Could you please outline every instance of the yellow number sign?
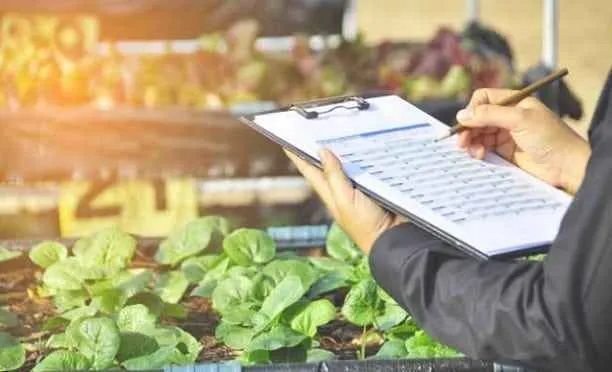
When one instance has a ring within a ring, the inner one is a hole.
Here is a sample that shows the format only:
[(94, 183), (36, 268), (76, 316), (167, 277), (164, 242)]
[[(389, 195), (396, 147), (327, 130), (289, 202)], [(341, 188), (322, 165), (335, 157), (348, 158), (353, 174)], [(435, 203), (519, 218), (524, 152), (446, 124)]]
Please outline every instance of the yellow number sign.
[(63, 186), (59, 202), (59, 212), (60, 230), (63, 237), (72, 237), (86, 235), (110, 226), (118, 226), (128, 232), (144, 236), (164, 236), (177, 227), (181, 226), (198, 216), (198, 206), (196, 189), (194, 180), (190, 179), (174, 180), (140, 181), (126, 181), (118, 183), (106, 182), (95, 183), (87, 182), (73, 182)]

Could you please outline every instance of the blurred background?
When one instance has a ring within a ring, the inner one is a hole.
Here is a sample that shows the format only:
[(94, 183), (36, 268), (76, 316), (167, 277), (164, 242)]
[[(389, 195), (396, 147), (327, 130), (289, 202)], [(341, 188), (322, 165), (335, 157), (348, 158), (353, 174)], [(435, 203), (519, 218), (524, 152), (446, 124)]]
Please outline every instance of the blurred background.
[[(571, 86), (582, 101), (584, 112), (582, 119), (575, 122), (580, 132), (584, 132), (588, 126), (603, 84), (612, 64), (612, 2), (605, 0), (585, 0), (581, 1), (559, 0), (559, 22), (558, 65), (569, 68)], [(368, 41), (375, 41), (391, 38), (403, 39), (410, 38), (422, 39), (430, 36), (440, 24), (445, 24), (457, 29), (462, 28), (467, 9), (464, 1), (431, 0), (427, 1), (411, 0), (359, 0), (359, 23)], [(508, 39), (515, 53), (515, 66), (520, 71), (524, 71), (541, 60), (543, 28), (543, 1), (499, 1), (485, 0), (480, 2), (480, 14), (482, 22), (492, 27)]]
[(539, 94), (543, 101), (584, 135), (612, 60), (612, 4), (605, 0), (480, 1), (356, 0), (101, 0), (94, 2), (75, 0), (20, 1), (0, 0), (0, 239), (80, 236), (113, 224), (143, 236), (161, 236), (199, 215), (221, 214), (241, 225), (267, 228), (285, 241), (324, 238), (329, 216), (278, 148), (239, 122), (238, 116), (278, 108), (293, 102), (337, 95), (382, 92), (398, 94), (449, 125), (474, 90), (482, 87), (519, 88), (558, 67), (569, 67), (570, 77)]

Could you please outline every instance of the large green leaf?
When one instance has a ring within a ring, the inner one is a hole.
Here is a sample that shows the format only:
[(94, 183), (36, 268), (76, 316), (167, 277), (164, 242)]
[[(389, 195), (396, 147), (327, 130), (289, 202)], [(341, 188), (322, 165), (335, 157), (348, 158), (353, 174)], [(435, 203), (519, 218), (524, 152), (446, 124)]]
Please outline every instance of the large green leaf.
[(174, 352), (170, 358), (171, 364), (182, 365), (193, 364), (196, 360), (199, 354), (203, 347), (192, 335), (186, 332), (179, 327), (175, 327), (174, 330), (177, 336), (177, 344)]
[(14, 314), (0, 307), (0, 325), (2, 325), (8, 327), (13, 327), (17, 325), (18, 323), (18, 317)]
[(248, 328), (233, 324), (222, 321), (216, 328), (215, 333), (215, 337), (230, 347), (237, 350), (241, 350), (246, 349), (255, 334), (255, 332), (252, 328)]
[(256, 328), (258, 330), (262, 330), (286, 309), (303, 297), (307, 290), (304, 287), (300, 278), (294, 275), (288, 275), (272, 290), (270, 294), (263, 303), (258, 313)]
[(413, 336), (405, 341), (406, 357), (417, 358), (426, 358), (449, 357), (455, 357), (460, 355), (458, 352), (446, 346), (441, 344), (433, 339), (423, 331), (421, 330), (416, 332)]
[(156, 317), (145, 305), (139, 304), (127, 306), (120, 311), (117, 317), (117, 326), (121, 332), (139, 332), (144, 333), (154, 328), (157, 321)]
[(419, 330), (419, 328), (414, 321), (409, 315), (404, 321), (388, 330), (385, 333), (386, 338), (390, 340), (400, 340), (403, 342), (408, 338), (413, 336), (415, 332)]
[(8, 371), (16, 369), (22, 366), (25, 362), (25, 350), (22, 346), (14, 337), (9, 334), (5, 332), (0, 332), (0, 371)]
[(228, 323), (237, 325), (246, 324), (252, 324), (252, 319), (256, 312), (253, 308), (255, 306), (251, 303), (244, 303), (242, 304), (237, 304), (236, 306), (226, 309), (222, 314), (223, 321)]
[(369, 280), (364, 280), (355, 285), (348, 293), (341, 311), (345, 318), (350, 322), (359, 326), (370, 325), (375, 321), (378, 311), (378, 305), (377, 286), (373, 279), (367, 279)]
[(280, 325), (275, 327), (274, 327), (269, 331), (261, 334), (254, 338), (249, 345), (247, 351), (261, 350), (277, 350), (281, 348), (292, 347), (296, 346), (306, 339), (306, 336), (286, 326)]
[(204, 277), (207, 272), (217, 265), (220, 260), (220, 255), (205, 255), (203, 256), (195, 257), (191, 257), (187, 259), (181, 263), (181, 270), (190, 283), (199, 283)]
[(310, 288), (315, 281), (320, 277), (319, 273), (307, 262), (302, 260), (289, 259), (291, 260), (274, 260), (267, 264), (263, 269), (264, 274), (272, 279), (275, 284), (279, 283), (288, 275), (293, 275), (297, 276), (301, 279), (302, 283), (305, 288)]
[(193, 289), (189, 295), (191, 296), (204, 297), (211, 297), (217, 285), (217, 281), (215, 280), (211, 280), (207, 281), (203, 281), (199, 283), (197, 287)]
[(374, 358), (379, 359), (386, 359), (405, 358), (407, 355), (407, 351), (405, 346), (405, 342), (401, 340), (391, 340), (384, 343), (382, 347), (379, 350)]
[(136, 239), (130, 235), (116, 228), (108, 228), (97, 233), (89, 237), (81, 239), (75, 243), (73, 250), (74, 254), (78, 259), (82, 267), (86, 269), (94, 268), (102, 271), (104, 276), (110, 276), (114, 275), (129, 264), (135, 252), (137, 244)]
[(331, 360), (335, 358), (335, 354), (332, 352), (327, 350), (315, 348), (307, 350), (307, 356), (306, 361), (307, 363), (311, 363), (329, 360)]
[(43, 242), (36, 245), (30, 250), (29, 255), (31, 261), (41, 267), (46, 268), (50, 266), (56, 262), (65, 259), (68, 255), (68, 251), (66, 247), (60, 243), (51, 241), (46, 241), (48, 242)]
[(53, 264), (46, 269), (43, 275), (43, 282), (47, 287), (60, 290), (80, 290), (82, 287), (83, 279), (82, 275), (83, 275), (82, 269), (76, 260), (68, 258)]
[(274, 281), (260, 272), (260, 273), (252, 278), (253, 284), (252, 295), (255, 302), (259, 303), (263, 303), (270, 294), (274, 288), (276, 284)]
[[(150, 292), (142, 292), (133, 296), (126, 302), (126, 306), (134, 305), (139, 304), (146, 306), (153, 315), (158, 318), (166, 313), (166, 312), (176, 310), (176, 308), (172, 309), (168, 309), (168, 305), (175, 306), (179, 304), (168, 304), (163, 301), (157, 294)], [(173, 315), (167, 315), (169, 316), (176, 317)]]
[(256, 350), (248, 352), (244, 352), (240, 355), (238, 359), (242, 365), (250, 366), (251, 365), (257, 365), (270, 364), (271, 360), (270, 352), (266, 350)]
[(385, 290), (380, 287), (378, 287), (377, 290), (378, 295), (382, 301), (383, 300), (386, 303), (394, 304), (398, 304), (397, 303)]
[(353, 267), (352, 265), (348, 263), (341, 260), (329, 257), (309, 257), (308, 259), (312, 264), (316, 268), (323, 271), (328, 272), (348, 272), (352, 271)]
[(305, 335), (312, 338), (316, 335), (318, 327), (328, 323), (336, 318), (336, 307), (328, 300), (322, 299), (313, 302), (309, 304), (292, 318), (290, 324), (292, 329)]
[(362, 257), (363, 253), (345, 232), (335, 223), (329, 230), (326, 241), (326, 249), (329, 256), (345, 262), (353, 262)]
[(88, 287), (88, 291), (93, 295), (98, 295), (108, 290), (115, 289), (122, 290), (127, 298), (145, 290), (152, 279), (153, 274), (150, 270), (142, 269), (133, 269), (131, 270), (125, 270), (121, 271), (112, 277), (104, 280), (99, 280)]
[(79, 353), (74, 351), (61, 350), (57, 350), (46, 356), (33, 370), (33, 372), (46, 372), (69, 371), (80, 371), (87, 370), (91, 367), (91, 363), (86, 357)]
[(220, 255), (220, 260), (216, 262), (204, 276), (196, 288), (192, 291), (191, 296), (211, 297), (213, 292), (217, 285), (219, 280), (220, 280), (226, 276), (231, 263), (230, 259), (224, 255)]
[(130, 371), (145, 370), (152, 370), (161, 369), (169, 365), (170, 359), (175, 352), (176, 349), (174, 345), (170, 346), (165, 346), (161, 347), (157, 350), (151, 354), (126, 360), (121, 365), (125, 368)]
[(226, 275), (227, 277), (240, 276), (244, 276), (252, 279), (256, 274), (260, 273), (260, 269), (258, 267), (254, 266), (233, 266), (228, 269)]
[(125, 304), (128, 298), (125, 292), (119, 289), (109, 289), (93, 297), (90, 306), (106, 314), (112, 314), (120, 310)]
[(173, 347), (177, 345), (179, 341), (179, 336), (176, 331), (175, 327), (167, 325), (160, 325), (154, 329), (147, 332), (147, 335), (153, 337), (158, 343), (162, 347), (169, 346), (173, 346)]
[(57, 308), (61, 311), (67, 311), (76, 308), (84, 306), (89, 297), (86, 291), (82, 289), (76, 290), (57, 290), (57, 291), (53, 299), (53, 301)]
[(57, 333), (59, 334), (54, 334), (47, 340), (46, 347), (52, 349), (69, 349), (74, 347), (74, 346), (69, 339), (65, 333)]
[(145, 290), (153, 278), (153, 274), (150, 270), (138, 269), (136, 270), (130, 270), (130, 277), (122, 277), (121, 280), (117, 279), (113, 281), (116, 287), (123, 291), (126, 296), (130, 297)]
[(262, 264), (271, 260), (274, 256), (276, 252), (276, 247), (273, 239), (267, 234), (260, 230), (242, 228), (235, 231), (226, 237), (223, 241), (223, 248), (228, 257), (236, 264), (243, 266), (248, 266), (254, 264)]
[(213, 307), (222, 314), (231, 311), (232, 309), (251, 302), (252, 282), (250, 279), (243, 276), (237, 276), (228, 278), (220, 282), (215, 289), (212, 295), (212, 299)]
[(62, 318), (66, 320), (73, 320), (82, 317), (91, 317), (95, 315), (96, 315), (97, 311), (98, 310), (90, 306), (82, 306), (84, 307), (79, 307), (68, 311), (62, 314), (61, 317)]
[(155, 291), (163, 301), (175, 304), (179, 302), (183, 296), (189, 285), (189, 283), (182, 271), (171, 271), (161, 275), (155, 287)]
[(161, 314), (162, 317), (169, 317), (177, 319), (186, 319), (188, 315), (187, 311), (183, 305), (179, 304), (164, 303), (163, 306)]
[(93, 369), (103, 369), (108, 368), (112, 365), (120, 346), (120, 338), (119, 331), (115, 323), (112, 319), (105, 317), (92, 317), (90, 318), (80, 318), (72, 322), (68, 327), (66, 333), (71, 342), (77, 347), (78, 351), (91, 361)]
[(191, 222), (181, 229), (175, 232), (171, 233), (169, 237), (161, 243), (155, 257), (156, 261), (162, 264), (172, 265), (173, 266), (190, 257), (198, 255), (206, 249), (213, 238), (214, 234), (226, 235), (229, 231), (229, 223), (224, 219), (217, 217), (204, 217)]
[(408, 316), (407, 312), (398, 305), (390, 303), (385, 303), (382, 311), (376, 317), (374, 322), (377, 328), (382, 331), (386, 331), (399, 324)]
[(369, 261), (367, 256), (363, 256), (355, 261), (354, 262), (354, 270), (351, 271), (351, 280), (353, 283), (357, 283), (363, 280), (369, 279), (373, 278), (370, 270)]
[(309, 290), (308, 295), (311, 298), (315, 298), (327, 293), (337, 290), (337, 289), (349, 287), (351, 284), (350, 276), (342, 272), (331, 272), (318, 279), (314, 284)]
[(0, 247), (0, 262), (8, 261), (19, 257), (22, 255), (22, 252), (17, 251), (9, 250), (3, 247)]
[(64, 318), (60, 316), (55, 316), (45, 321), (41, 326), (41, 330), (44, 331), (53, 331), (66, 326), (70, 323), (70, 320)]
[(116, 357), (119, 362), (122, 362), (127, 360), (149, 355), (153, 353), (159, 349), (159, 345), (154, 338), (141, 333), (133, 332), (120, 332), (120, 347)]

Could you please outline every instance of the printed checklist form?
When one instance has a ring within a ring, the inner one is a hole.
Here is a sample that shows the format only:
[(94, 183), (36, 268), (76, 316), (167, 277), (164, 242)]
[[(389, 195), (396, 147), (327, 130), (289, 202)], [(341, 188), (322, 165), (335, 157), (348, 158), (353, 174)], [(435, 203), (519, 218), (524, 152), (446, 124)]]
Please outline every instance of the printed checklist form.
[[(264, 134), (294, 151), (307, 160), (318, 161), (318, 149), (325, 148), (331, 150), (340, 160), (347, 175), (360, 189), (394, 212), (404, 215), (417, 224), (454, 245), (480, 257), (526, 253), (549, 244), (554, 240), (563, 217), (571, 201), (570, 196), (539, 180), (491, 153), (483, 161), (472, 158), (456, 145), (456, 137), (435, 141), (448, 127), (395, 95), (369, 99), (370, 109), (361, 111), (335, 111), (314, 119), (307, 119), (292, 110), (255, 116), (250, 124)], [(326, 113), (332, 107), (322, 106), (316, 109)]]

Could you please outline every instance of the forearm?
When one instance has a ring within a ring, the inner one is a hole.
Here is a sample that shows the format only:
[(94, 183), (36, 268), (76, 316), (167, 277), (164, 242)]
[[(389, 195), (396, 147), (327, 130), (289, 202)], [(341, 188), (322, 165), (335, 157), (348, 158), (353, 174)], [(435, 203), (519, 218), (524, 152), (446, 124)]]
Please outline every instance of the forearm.
[(380, 285), (411, 313), (414, 319), (433, 336), (471, 357), (521, 363), (546, 370), (560, 370), (573, 371), (584, 370), (584, 361), (592, 359), (589, 342), (583, 331), (581, 315), (574, 307), (561, 308), (557, 305), (563, 301), (563, 290), (547, 284), (543, 264), (533, 262), (493, 261), (482, 262), (465, 255), (443, 242), (413, 226), (403, 225), (386, 233), (377, 241), (370, 259), (373, 274)]
[[(609, 289), (612, 278), (612, 198), (609, 193), (609, 186), (612, 182), (612, 126), (593, 149), (584, 179), (576, 171), (576, 179), (582, 183), (562, 223), (557, 237), (543, 263), (503, 261), (479, 261), (460, 254), (458, 250), (413, 226), (402, 225), (387, 232), (377, 240), (372, 251), (371, 262), (373, 274), (383, 288), (412, 313), (413, 317), (434, 336), (472, 357), (520, 361), (544, 370), (585, 371), (607, 371), (612, 361), (612, 336), (609, 331), (612, 327), (612, 300)], [(587, 158), (589, 151), (583, 148), (582, 158)], [(577, 155), (573, 155), (574, 165), (578, 164)]]

